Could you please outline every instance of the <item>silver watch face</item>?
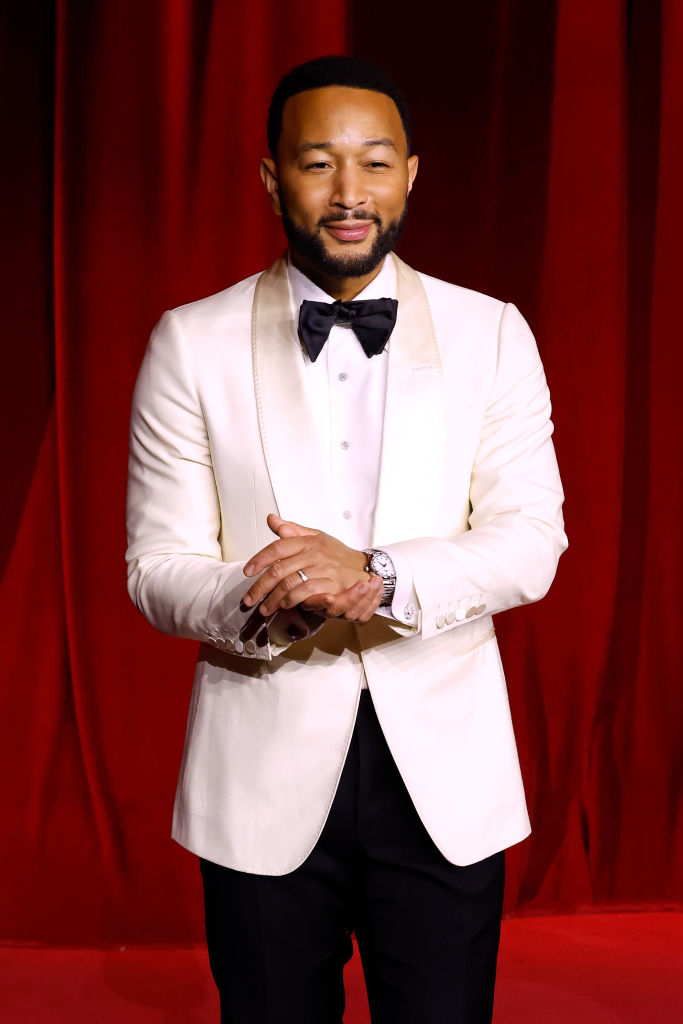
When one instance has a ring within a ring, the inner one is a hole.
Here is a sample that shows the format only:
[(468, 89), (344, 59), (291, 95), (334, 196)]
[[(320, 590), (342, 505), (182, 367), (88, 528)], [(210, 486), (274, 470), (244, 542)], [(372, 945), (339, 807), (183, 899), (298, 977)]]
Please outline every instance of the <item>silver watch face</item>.
[(396, 581), (395, 572), (392, 560), (387, 553), (381, 550), (372, 550), (368, 552), (369, 556), (369, 567), (370, 571), (382, 577), (385, 581), (385, 585), (395, 586)]
[(386, 553), (380, 551), (374, 554), (371, 559), (371, 564), (375, 571), (381, 571), (387, 569), (389, 561)]
[(396, 576), (393, 562), (388, 554), (380, 549), (365, 549), (364, 553), (368, 555), (368, 571), (379, 576), (383, 579), (383, 594), (380, 606), (390, 606), (392, 602), (396, 583)]

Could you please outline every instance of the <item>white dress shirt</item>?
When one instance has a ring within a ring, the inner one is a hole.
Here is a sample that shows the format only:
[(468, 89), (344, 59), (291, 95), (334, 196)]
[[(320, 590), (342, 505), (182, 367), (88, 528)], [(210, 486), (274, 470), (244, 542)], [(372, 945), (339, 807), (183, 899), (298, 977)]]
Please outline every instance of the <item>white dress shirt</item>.
[[(331, 474), (339, 512), (338, 538), (351, 547), (361, 550), (370, 547), (379, 478), (390, 338), (382, 353), (368, 358), (350, 325), (337, 324), (332, 327), (328, 340), (315, 362), (311, 361), (303, 345), (301, 350), (306, 369), (307, 397), (329, 454)], [(389, 554), (394, 564), (397, 580), (392, 605), (378, 608), (378, 614), (387, 616), (408, 627), (417, 627), (419, 623), (419, 607), (410, 571), (403, 557), (389, 545), (378, 545)], [(335, 301), (288, 261), (288, 274), (294, 308), (297, 312), (304, 300), (328, 302)], [(354, 300), (397, 297), (396, 270), (391, 261), (385, 259), (380, 272)], [(304, 524), (315, 528), (316, 523)]]

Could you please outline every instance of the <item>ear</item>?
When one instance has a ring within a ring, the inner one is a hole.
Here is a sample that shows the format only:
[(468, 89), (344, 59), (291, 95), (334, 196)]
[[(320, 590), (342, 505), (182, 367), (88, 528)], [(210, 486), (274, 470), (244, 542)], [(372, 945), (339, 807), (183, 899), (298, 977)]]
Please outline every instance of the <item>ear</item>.
[(261, 179), (268, 193), (275, 213), (280, 217), (282, 213), (279, 197), (277, 170), (275, 162), (270, 158), (262, 158), (260, 165), (260, 173)]
[(417, 155), (412, 155), (407, 159), (408, 169), (408, 194), (411, 190), (417, 173), (419, 159)]

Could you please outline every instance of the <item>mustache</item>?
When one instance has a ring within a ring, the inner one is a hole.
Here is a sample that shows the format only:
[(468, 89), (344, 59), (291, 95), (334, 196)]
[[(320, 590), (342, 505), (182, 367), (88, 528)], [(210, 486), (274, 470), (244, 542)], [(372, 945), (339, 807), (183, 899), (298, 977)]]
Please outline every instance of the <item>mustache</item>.
[(367, 211), (360, 210), (358, 211), (347, 211), (343, 213), (330, 214), (318, 220), (318, 227), (331, 223), (340, 223), (346, 221), (351, 221), (355, 222), (362, 221), (374, 221), (380, 228), (382, 223), (381, 218), (377, 215), (368, 213)]

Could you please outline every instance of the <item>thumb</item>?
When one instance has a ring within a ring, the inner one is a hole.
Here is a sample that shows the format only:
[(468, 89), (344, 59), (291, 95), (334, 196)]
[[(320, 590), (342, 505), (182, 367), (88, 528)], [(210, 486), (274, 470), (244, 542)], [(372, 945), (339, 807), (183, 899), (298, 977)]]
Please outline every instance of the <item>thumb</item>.
[(305, 535), (315, 532), (294, 522), (284, 520), (274, 512), (267, 516), (267, 521), (269, 528), (281, 538), (287, 538)]

